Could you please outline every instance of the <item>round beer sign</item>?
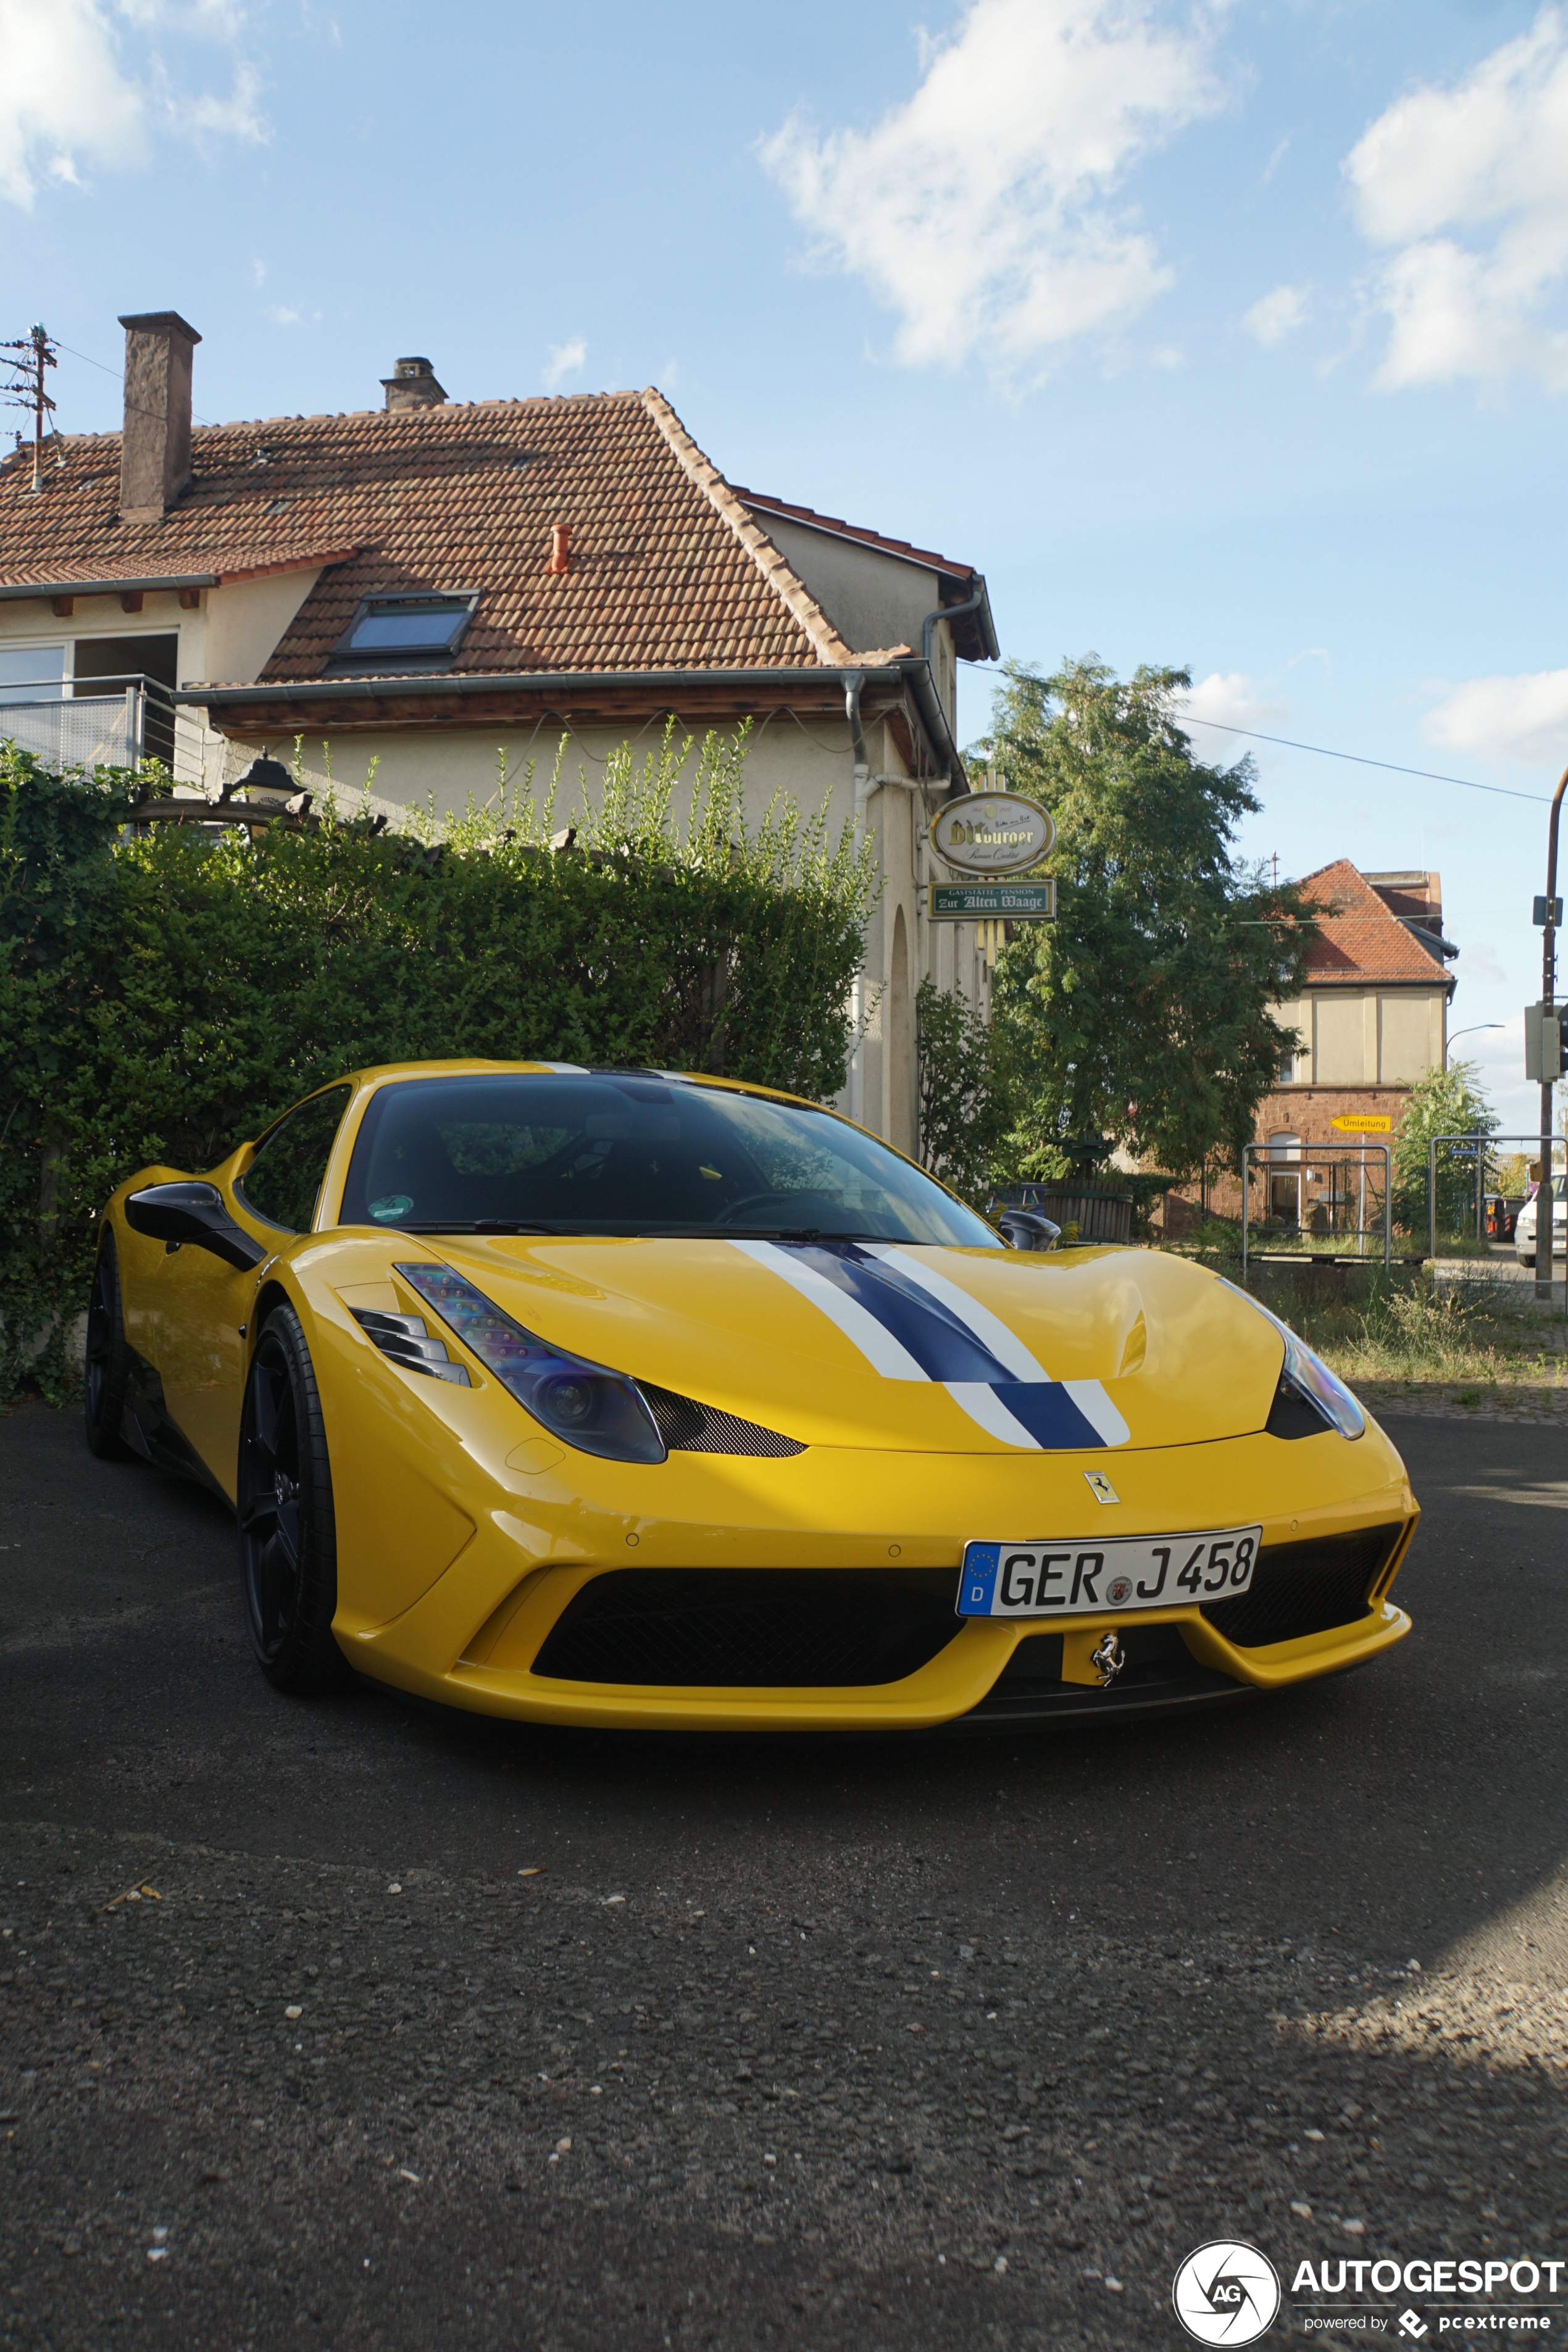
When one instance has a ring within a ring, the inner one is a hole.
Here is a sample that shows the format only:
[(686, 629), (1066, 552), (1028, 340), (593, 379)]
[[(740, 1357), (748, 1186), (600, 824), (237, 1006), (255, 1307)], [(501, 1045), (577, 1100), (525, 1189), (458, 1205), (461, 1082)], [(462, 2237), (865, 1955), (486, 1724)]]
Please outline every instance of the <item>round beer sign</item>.
[(1050, 816), (1032, 803), (1005, 793), (987, 792), (970, 794), (945, 805), (931, 824), (931, 840), (939, 856), (950, 866), (963, 874), (987, 877), (1026, 871), (1051, 851), (1057, 833)]

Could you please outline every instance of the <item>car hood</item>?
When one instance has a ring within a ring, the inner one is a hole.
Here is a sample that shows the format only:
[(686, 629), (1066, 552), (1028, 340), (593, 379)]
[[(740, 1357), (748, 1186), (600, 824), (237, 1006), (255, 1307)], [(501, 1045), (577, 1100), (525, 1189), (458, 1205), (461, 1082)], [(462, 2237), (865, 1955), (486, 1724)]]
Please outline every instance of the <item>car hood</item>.
[(1190, 1264), (1152, 1252), (1086, 1250), (1047, 1255), (953, 1248), (834, 1244), (801, 1246), (716, 1238), (479, 1238), (411, 1236), (399, 1258), (444, 1258), (521, 1325), (553, 1344), (810, 1444), (994, 1454), (1190, 1444), (1256, 1433), (1267, 1418), (1283, 1360), (1279, 1330), (1236, 1289)]

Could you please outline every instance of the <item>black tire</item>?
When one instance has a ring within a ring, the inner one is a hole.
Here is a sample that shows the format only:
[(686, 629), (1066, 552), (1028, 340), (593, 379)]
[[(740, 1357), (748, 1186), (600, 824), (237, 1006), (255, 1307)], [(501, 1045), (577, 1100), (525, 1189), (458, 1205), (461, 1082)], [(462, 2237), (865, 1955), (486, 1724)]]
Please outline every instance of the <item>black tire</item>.
[(277, 1689), (299, 1696), (321, 1696), (343, 1687), (352, 1673), (331, 1631), (336, 1604), (335, 1523), (330, 1468), (318, 1391), (304, 1332), (291, 1307), (279, 1306), (266, 1321), (248, 1376), (242, 1415), (237, 1489), (242, 1586), (252, 1645), (263, 1671)]
[(1535, 1253), (1519, 1255), (1518, 1261), (1521, 1265), (1528, 1269), (1532, 1269), (1536, 1264)]
[(111, 1233), (105, 1232), (100, 1244), (89, 1295), (84, 1371), (84, 1412), (87, 1441), (91, 1454), (104, 1460), (126, 1459), (132, 1453), (121, 1437), (121, 1428), (134, 1358), (125, 1339), (116, 1249)]

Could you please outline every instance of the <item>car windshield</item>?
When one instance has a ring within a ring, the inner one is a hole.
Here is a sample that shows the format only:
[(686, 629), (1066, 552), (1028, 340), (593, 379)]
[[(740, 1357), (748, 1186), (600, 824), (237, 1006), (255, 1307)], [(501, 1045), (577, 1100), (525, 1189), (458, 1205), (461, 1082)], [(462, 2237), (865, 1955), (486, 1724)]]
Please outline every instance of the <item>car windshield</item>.
[(1003, 1246), (988, 1225), (889, 1149), (829, 1113), (647, 1073), (431, 1077), (387, 1084), (370, 1101), (356, 1140), (339, 1222), (406, 1231), (534, 1231), (619, 1235), (718, 1232), (763, 1237), (787, 1234), (968, 1246)]

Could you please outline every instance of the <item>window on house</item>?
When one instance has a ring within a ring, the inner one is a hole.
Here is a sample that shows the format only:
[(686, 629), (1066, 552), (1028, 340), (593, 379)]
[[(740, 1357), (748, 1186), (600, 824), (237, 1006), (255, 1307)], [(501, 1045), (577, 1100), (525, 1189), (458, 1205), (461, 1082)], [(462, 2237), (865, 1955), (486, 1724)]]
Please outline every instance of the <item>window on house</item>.
[(65, 695), (65, 645), (57, 644), (39, 646), (0, 646), (0, 703), (18, 704), (57, 700)]
[(363, 600), (331, 656), (334, 663), (378, 664), (390, 658), (439, 663), (456, 653), (479, 602), (477, 592), (438, 594), (371, 596)]

